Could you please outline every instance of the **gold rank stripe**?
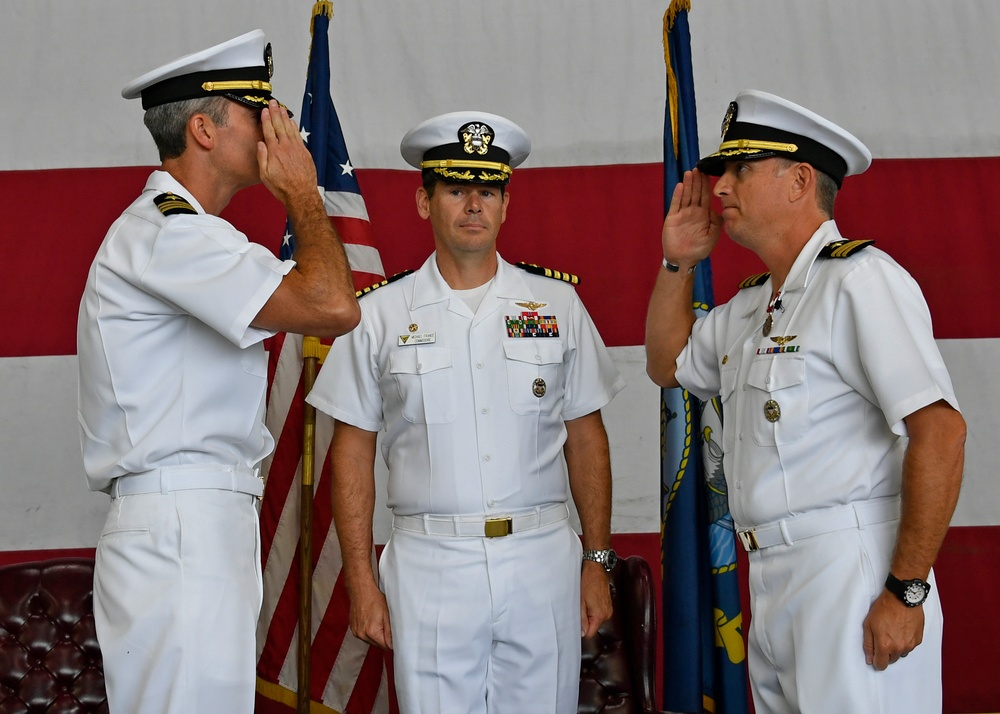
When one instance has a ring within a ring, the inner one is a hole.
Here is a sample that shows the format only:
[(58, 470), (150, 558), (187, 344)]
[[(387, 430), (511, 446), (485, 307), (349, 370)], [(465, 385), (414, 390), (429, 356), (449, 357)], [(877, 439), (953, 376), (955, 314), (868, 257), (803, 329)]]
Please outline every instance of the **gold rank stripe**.
[(543, 267), (522, 261), (515, 264), (515, 266), (529, 273), (567, 282), (574, 285), (580, 284), (580, 278), (576, 275)]
[(754, 275), (748, 277), (739, 283), (738, 289), (742, 289), (759, 286), (766, 282), (770, 276), (770, 272), (765, 272)]
[(248, 90), (265, 91), (272, 92), (272, 83), (261, 80), (244, 80), (242, 81), (212, 81), (204, 82), (201, 86), (203, 90), (208, 92), (219, 91)]
[(838, 258), (844, 258), (854, 253), (864, 249), (873, 244), (875, 240), (866, 240), (836, 241), (825, 245), (820, 254), (822, 257)]
[(391, 283), (413, 273), (413, 269), (408, 269), (395, 274), (389, 278), (386, 279), (372, 285), (356, 291), (356, 298), (360, 298), (370, 293), (375, 290)]

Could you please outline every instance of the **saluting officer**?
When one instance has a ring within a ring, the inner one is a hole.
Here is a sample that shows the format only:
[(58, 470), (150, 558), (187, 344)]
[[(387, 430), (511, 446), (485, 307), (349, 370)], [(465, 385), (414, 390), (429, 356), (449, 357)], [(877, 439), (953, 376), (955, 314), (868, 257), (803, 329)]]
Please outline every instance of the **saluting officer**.
[[(141, 194), (111, 226), (91, 266), (78, 317), (79, 415), (84, 463), (91, 490), (109, 492), (112, 504), (96, 550), (94, 610), (112, 714), (245, 714), (253, 710), (255, 683), (255, 632), (262, 596), (257, 501), (263, 489), (257, 466), (275, 445), (265, 426), (266, 357), (261, 341), (280, 330), (335, 337), (353, 328), (360, 316), (344, 251), (324, 211), (312, 159), (287, 111), (271, 98), (271, 53), (262, 31), (257, 30), (161, 66), (128, 84), (121, 94), (128, 99), (141, 97), (145, 121), (159, 152), (162, 167), (151, 174)], [(294, 261), (280, 261), (218, 216), (236, 192), (261, 181), (284, 205), (300, 243)]]
[[(748, 553), (752, 617), (748, 666), (757, 713), (941, 712), (941, 610), (931, 570), (957, 500), (962, 473), (965, 429), (949, 376), (934, 340), (929, 312), (918, 285), (897, 263), (866, 240), (844, 240), (833, 219), (833, 202), (844, 178), (867, 170), (872, 155), (856, 137), (811, 111), (774, 95), (752, 90), (739, 93), (725, 116), (720, 150), (701, 160), (676, 188), (662, 231), (663, 263), (650, 301), (646, 332), (648, 374), (663, 387), (683, 386), (705, 400), (721, 394), (724, 414), (723, 451), (730, 504), (739, 538)], [(718, 241), (721, 226), (735, 242), (755, 251), (770, 271), (749, 280), (732, 300), (697, 321), (692, 309), (693, 272)], [(712, 212), (709, 176), (719, 176), (713, 191), (722, 203), (722, 217)]]
[[(575, 713), (579, 689), (581, 633), (591, 635), (612, 612), (607, 574), (616, 559), (610, 547), (611, 478), (608, 441), (599, 411), (625, 386), (573, 286), (574, 275), (505, 262), (496, 251), (497, 236), (508, 212), (510, 172), (527, 157), (530, 147), (525, 131), (504, 117), (467, 110), (435, 117), (415, 126), (402, 140), (402, 157), (422, 171), (423, 184), (416, 192), (417, 213), (430, 221), (435, 250), (420, 269), (362, 294), (362, 324), (352, 335), (338, 340), (307, 401), (336, 419), (333, 441), (334, 506), (355, 635), (394, 652), (395, 686), (402, 712)], [(382, 431), (382, 452), (389, 469), (388, 504), (395, 516), (376, 576), (370, 561), (376, 437)], [(568, 522), (566, 475), (581, 520), (583, 544)]]

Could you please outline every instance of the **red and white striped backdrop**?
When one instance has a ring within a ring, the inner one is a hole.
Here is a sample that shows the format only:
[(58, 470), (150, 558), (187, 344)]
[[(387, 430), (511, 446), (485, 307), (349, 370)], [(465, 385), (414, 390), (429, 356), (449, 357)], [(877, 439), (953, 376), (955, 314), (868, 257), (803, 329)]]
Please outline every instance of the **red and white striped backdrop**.
[[(655, 559), (658, 534), (658, 396), (644, 375), (641, 349), (645, 302), (656, 271), (662, 203), (661, 153), (664, 89), (660, 23), (667, 1), (553, 0), (469, 5), (453, 1), (338, 0), (330, 36), (335, 100), (387, 274), (418, 265), (432, 248), (428, 229), (415, 215), (413, 199), (418, 180), (398, 156), (398, 142), (408, 127), (434, 113), (474, 107), (506, 115), (526, 127), (535, 149), (512, 179), (510, 216), (501, 233), (500, 249), (508, 260), (527, 260), (580, 274), (582, 295), (630, 385), (606, 411), (616, 481), (615, 528), (618, 538)], [(1000, 457), (999, 388), (989, 369), (1000, 360), (1000, 294), (991, 275), (1000, 258), (989, 188), (1000, 167), (1000, 94), (989, 89), (1000, 65), (1000, 47), (991, 36), (1000, 25), (1000, 4), (985, 0), (945, 3), (911, 0), (742, 3), (735, 0), (692, 0), (691, 31), (702, 151), (714, 148), (724, 108), (740, 88), (754, 87), (786, 96), (846, 126), (866, 142), (877, 158), (868, 173), (846, 181), (836, 212), (844, 235), (874, 239), (912, 272), (923, 288), (970, 427), (965, 487), (939, 570), (950, 629), (970, 638), (945, 646), (949, 710), (966, 711), (998, 693), (982, 686), (977, 661), (959, 650), (983, 650), (1000, 631), (965, 606), (968, 591), (996, 592), (989, 567), (1000, 544), (1000, 491), (992, 472)], [(124, 83), (158, 63), (261, 26), (274, 46), (276, 94), (295, 109), (304, 85), (311, 0), (222, 0), (207, 5), (181, 0), (167, 14), (148, 4), (111, 0), (83, 3), (0, 1), (0, 57), (9, 91), (0, 113), (0, 247), (0, 489), (0, 558), (13, 559), (29, 550), (93, 548), (107, 499), (85, 492), (75, 422), (75, 318), (87, 267), (107, 227), (138, 190), (157, 157), (141, 123), (141, 108), (118, 95)], [(259, 186), (237, 197), (225, 214), (252, 238), (276, 247), (285, 220), (277, 203)], [(727, 243), (713, 257), (717, 299), (727, 299), (740, 278), (760, 268), (751, 254)], [(377, 539), (388, 531), (385, 517), (375, 524)]]

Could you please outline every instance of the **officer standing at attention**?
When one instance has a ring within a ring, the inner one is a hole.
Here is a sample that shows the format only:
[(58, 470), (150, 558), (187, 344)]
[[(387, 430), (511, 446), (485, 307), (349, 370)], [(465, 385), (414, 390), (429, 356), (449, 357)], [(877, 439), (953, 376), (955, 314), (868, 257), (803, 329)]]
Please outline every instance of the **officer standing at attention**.
[[(931, 570), (957, 501), (963, 468), (965, 428), (946, 368), (934, 340), (928, 308), (914, 279), (868, 240), (844, 240), (833, 219), (833, 200), (845, 176), (863, 172), (872, 162), (867, 148), (850, 133), (798, 105), (761, 91), (744, 91), (729, 105), (720, 150), (701, 160), (676, 189), (662, 230), (663, 263), (650, 302), (646, 328), (647, 372), (658, 385), (686, 388), (704, 400), (720, 394), (724, 411), (723, 450), (730, 505), (740, 540), (748, 552), (752, 618), (747, 662), (757, 714), (896, 712), (941, 712), (941, 608)], [(697, 321), (692, 309), (693, 272), (718, 241), (721, 226), (734, 241), (754, 251), (771, 272), (750, 279), (732, 300)], [(711, 211), (709, 175), (719, 177), (713, 192), (722, 202), (722, 218)]]
[[(109, 492), (112, 505), (97, 547), (94, 589), (95, 618), (111, 714), (245, 714), (253, 710), (255, 685), (255, 628), (262, 597), (257, 504), (263, 488), (257, 467), (275, 443), (263, 424), (267, 358), (261, 341), (280, 330), (334, 337), (352, 329), (360, 318), (346, 256), (323, 208), (312, 159), (286, 109), (271, 98), (271, 52), (258, 30), (167, 64), (131, 82), (122, 92), (124, 98), (140, 98), (162, 163), (140, 195), (111, 227), (90, 269), (78, 317), (79, 414), (84, 462), (91, 490)], [(299, 242), (294, 261), (281, 262), (218, 216), (236, 192), (261, 181), (284, 206)]]
[[(608, 440), (599, 411), (625, 386), (573, 286), (574, 276), (504, 261), (496, 251), (497, 234), (508, 213), (510, 172), (526, 158), (531, 147), (524, 130), (501, 116), (469, 111), (433, 117), (407, 132), (400, 149), (406, 162), (422, 170), (423, 184), (416, 192), (417, 213), (430, 221), (436, 249), (421, 268), (362, 295), (362, 325), (348, 337), (334, 341), (329, 367), (321, 372), (307, 401), (336, 419), (333, 441), (334, 509), (355, 635), (370, 643), (393, 650), (396, 690), (404, 714), (543, 712), (565, 714), (577, 711), (582, 634), (592, 635), (611, 612), (608, 576), (616, 558), (610, 547), (611, 479)], [(376, 438), (379, 431), (389, 474), (387, 503), (394, 513), (392, 534), (382, 554), (376, 581), (371, 560)], [(583, 528), (583, 544), (568, 522), (566, 475)]]

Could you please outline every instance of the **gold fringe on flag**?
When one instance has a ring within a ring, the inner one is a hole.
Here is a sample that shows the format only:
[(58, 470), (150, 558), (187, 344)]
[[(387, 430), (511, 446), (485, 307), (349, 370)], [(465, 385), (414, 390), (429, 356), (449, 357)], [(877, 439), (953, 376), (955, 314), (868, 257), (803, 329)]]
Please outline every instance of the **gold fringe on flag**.
[(315, 17), (322, 15), (329, 19), (332, 19), (334, 14), (332, 0), (317, 0), (314, 5), (312, 13), (313, 20), (311, 20), (310, 27), (310, 34), (313, 35)]
[(690, 0), (672, 0), (665, 13), (663, 20), (663, 41), (667, 80), (667, 99), (669, 107), (674, 156), (679, 156), (679, 116), (678, 91), (676, 75), (670, 59), (669, 36), (677, 16), (682, 11), (689, 11), (691, 6)]

